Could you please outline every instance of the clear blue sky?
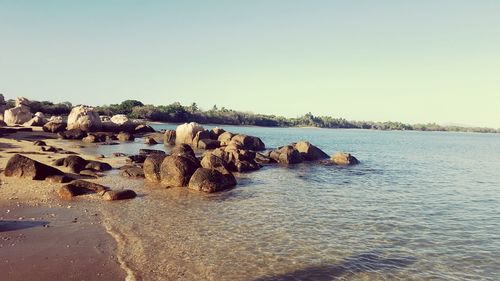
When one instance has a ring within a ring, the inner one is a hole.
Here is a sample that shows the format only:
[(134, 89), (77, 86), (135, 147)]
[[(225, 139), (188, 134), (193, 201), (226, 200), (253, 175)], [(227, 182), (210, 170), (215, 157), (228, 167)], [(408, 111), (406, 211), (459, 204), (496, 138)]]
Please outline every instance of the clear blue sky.
[(145, 103), (166, 104), (176, 101), (186, 104), (193, 102), (206, 109), (215, 104), (239, 110), (282, 115), (293, 117), (309, 112), (356, 120), (456, 123), (500, 128), (500, 0), (340, 1), (291, 0), (213, 1), (34, 1), (0, 0), (0, 90), (6, 97), (25, 96), (35, 100), (67, 101), (94, 105), (118, 103), (126, 99), (138, 99)]

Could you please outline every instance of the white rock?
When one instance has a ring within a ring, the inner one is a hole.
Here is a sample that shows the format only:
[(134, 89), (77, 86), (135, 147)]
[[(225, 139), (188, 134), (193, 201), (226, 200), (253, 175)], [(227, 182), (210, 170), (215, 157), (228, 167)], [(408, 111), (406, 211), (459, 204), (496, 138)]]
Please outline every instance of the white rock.
[(4, 120), (7, 125), (11, 126), (24, 124), (24, 123), (29, 121), (32, 117), (32, 113), (30, 111), (29, 107), (22, 105), (9, 109), (5, 110), (4, 115)]
[(80, 129), (84, 131), (97, 131), (101, 130), (102, 126), (101, 120), (97, 112), (94, 111), (92, 107), (81, 105), (73, 108), (70, 113), (68, 117), (68, 129)]
[(31, 103), (32, 102), (27, 99), (28, 98), (22, 97), (17, 97), (15, 101), (15, 107), (22, 106), (22, 105), (27, 106), (29, 107)]
[(190, 123), (185, 123), (181, 125), (179, 125), (176, 129), (176, 144), (180, 144), (184, 143), (187, 144), (192, 145), (193, 140), (196, 135), (197, 132), (202, 131), (204, 130), (203, 126), (199, 125), (198, 123), (192, 122)]

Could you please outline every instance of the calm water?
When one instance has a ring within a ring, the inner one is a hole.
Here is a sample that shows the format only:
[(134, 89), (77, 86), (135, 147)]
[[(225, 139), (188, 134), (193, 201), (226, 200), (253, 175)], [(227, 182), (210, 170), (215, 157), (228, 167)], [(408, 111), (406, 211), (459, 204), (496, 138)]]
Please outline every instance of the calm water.
[[(227, 130), (260, 136), (269, 148), (304, 139), (309, 140), (329, 154), (339, 151), (350, 151), (361, 161), (360, 165), (352, 167), (325, 166), (317, 164), (301, 164), (289, 167), (269, 166), (257, 172), (238, 176), (239, 185), (233, 190), (209, 196), (191, 192), (181, 188), (167, 190), (145, 184), (140, 180), (127, 181), (126, 186), (138, 191), (140, 198), (117, 204), (102, 205), (107, 227), (119, 241), (119, 255), (137, 280), (432, 280), (500, 280), (500, 135), (452, 133), (410, 132), (387, 132), (356, 130), (234, 127), (222, 126)], [(115, 151), (136, 152), (142, 145), (138, 139), (135, 144), (97, 148), (92, 151), (108, 155)], [(123, 178), (111, 175), (114, 187), (124, 187)], [(157, 129), (175, 127), (171, 125), (157, 125)], [(163, 149), (162, 144), (152, 148)]]

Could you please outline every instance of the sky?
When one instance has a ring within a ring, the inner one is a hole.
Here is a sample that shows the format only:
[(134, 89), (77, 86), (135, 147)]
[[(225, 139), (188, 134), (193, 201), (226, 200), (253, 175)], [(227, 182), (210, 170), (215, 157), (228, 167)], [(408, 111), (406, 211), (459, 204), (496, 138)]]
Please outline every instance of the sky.
[(500, 128), (500, 0), (430, 0), (408, 1), (403, 0), (351, 1), (288, 0), (164, 1), (52, 1), (0, 0), (0, 92), (8, 98), (24, 96), (30, 99), (93, 105), (117, 103), (127, 99), (136, 99), (148, 104), (169, 104), (177, 101), (187, 105), (195, 102), (205, 110), (215, 105), (243, 111), (297, 117), (309, 112), (354, 120), (395, 121), (410, 123), (449, 123)]

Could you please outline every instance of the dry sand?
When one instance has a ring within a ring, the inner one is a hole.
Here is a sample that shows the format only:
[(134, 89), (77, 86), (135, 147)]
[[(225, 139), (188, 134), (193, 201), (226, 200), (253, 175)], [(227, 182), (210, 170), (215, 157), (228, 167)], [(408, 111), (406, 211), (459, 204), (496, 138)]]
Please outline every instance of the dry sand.
[[(51, 152), (42, 152), (38, 147), (33, 145), (33, 140), (46, 140), (46, 144), (72, 151), (79, 152), (74, 142), (62, 142), (55, 139), (53, 134), (42, 132), (36, 127), (34, 132), (21, 132), (0, 136), (0, 216), (0, 280), (125, 280), (126, 275), (115, 255), (116, 245), (115, 241), (105, 230), (96, 204), (104, 204), (97, 195), (86, 195), (74, 201), (64, 201), (58, 198), (56, 191), (61, 184), (8, 177), (3, 176), (3, 170), (9, 158), (16, 153), (21, 153), (38, 161), (48, 164), (53, 160), (67, 155)], [(110, 163), (114, 168), (124, 163), (124, 158), (113, 158), (112, 161), (100, 160)], [(91, 155), (80, 155), (87, 159), (97, 159)]]

